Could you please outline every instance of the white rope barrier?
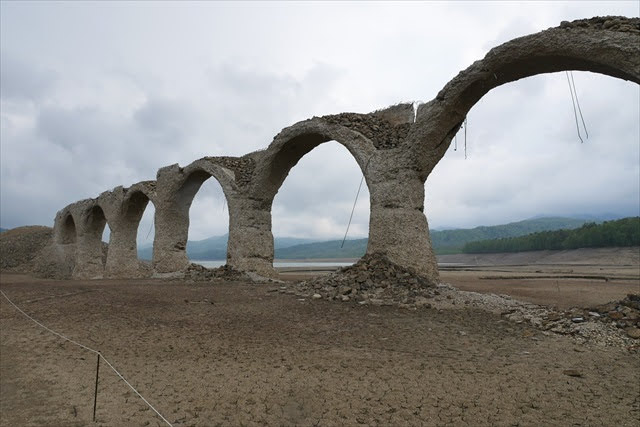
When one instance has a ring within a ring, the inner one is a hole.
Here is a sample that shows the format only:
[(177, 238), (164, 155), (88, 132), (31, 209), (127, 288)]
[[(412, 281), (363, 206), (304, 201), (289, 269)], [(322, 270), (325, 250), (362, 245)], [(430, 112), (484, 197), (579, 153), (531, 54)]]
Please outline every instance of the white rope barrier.
[(44, 329), (57, 336), (99, 356), (137, 396), (163, 420), (169, 426), (173, 427), (171, 423), (156, 410), (123, 376), (99, 351), (82, 344), (55, 331), (49, 328), (25, 312), (19, 307), (0, 289), (0, 292), (4, 297), (12, 306), (26, 317)]

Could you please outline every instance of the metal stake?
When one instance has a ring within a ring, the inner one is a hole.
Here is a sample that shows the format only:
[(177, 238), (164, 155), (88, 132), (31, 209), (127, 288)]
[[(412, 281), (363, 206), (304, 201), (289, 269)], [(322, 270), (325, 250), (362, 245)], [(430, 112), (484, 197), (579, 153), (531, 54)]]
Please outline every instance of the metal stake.
[(95, 385), (94, 401), (93, 414), (93, 422), (97, 421), (96, 420), (96, 416), (97, 398), (98, 387), (99, 371), (100, 361), (101, 355), (102, 354), (98, 353), (97, 360), (96, 374)]

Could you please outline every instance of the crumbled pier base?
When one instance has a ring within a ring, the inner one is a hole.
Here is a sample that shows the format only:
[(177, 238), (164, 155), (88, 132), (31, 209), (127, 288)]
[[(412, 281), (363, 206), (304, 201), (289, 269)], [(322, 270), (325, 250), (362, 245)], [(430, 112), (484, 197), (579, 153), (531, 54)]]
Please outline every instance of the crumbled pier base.
[(545, 334), (569, 335), (579, 343), (591, 342), (597, 345), (622, 347), (632, 351), (640, 351), (640, 295), (630, 294), (623, 300), (585, 309), (577, 308), (565, 311), (559, 311), (550, 307), (519, 301), (509, 296), (463, 291), (444, 283), (434, 284), (414, 272), (392, 263), (383, 255), (368, 255), (352, 266), (340, 269), (335, 273), (295, 284), (283, 283), (277, 291), (312, 299), (376, 305), (391, 305), (410, 309), (429, 308), (436, 310), (477, 309), (494, 313), (512, 322), (533, 327)]
[(382, 254), (372, 254), (364, 257), (354, 265), (342, 268), (335, 273), (296, 284), (294, 289), (296, 294), (316, 299), (337, 300), (345, 302), (350, 301), (380, 305), (420, 306), (428, 305), (431, 298), (438, 294), (435, 284), (410, 269), (405, 268), (391, 262)]
[(580, 308), (575, 308), (562, 312), (557, 312), (551, 313), (543, 319), (542, 324), (543, 329), (562, 334), (573, 334), (582, 329), (589, 329), (596, 325), (605, 325), (613, 329), (617, 329), (628, 337), (636, 340), (640, 340), (640, 294), (628, 294), (627, 297), (620, 301), (616, 301), (584, 309)]
[(220, 267), (212, 269), (211, 268), (207, 268), (201, 265), (191, 263), (185, 273), (185, 279), (193, 281), (211, 281), (215, 280), (226, 281), (251, 281), (251, 278), (246, 274), (231, 267), (226, 264)]

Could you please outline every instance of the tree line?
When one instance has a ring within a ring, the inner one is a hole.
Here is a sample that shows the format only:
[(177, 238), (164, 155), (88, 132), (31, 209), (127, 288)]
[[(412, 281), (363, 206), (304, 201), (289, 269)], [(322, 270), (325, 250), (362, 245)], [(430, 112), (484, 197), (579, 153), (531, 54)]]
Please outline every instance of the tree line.
[(579, 228), (570, 230), (566, 229), (551, 231), (536, 232), (525, 236), (478, 241), (466, 243), (462, 249), (463, 253), (487, 253), (518, 252), (544, 250), (561, 250), (582, 248), (628, 246), (640, 246), (640, 217), (631, 217), (613, 221), (606, 221), (600, 224), (592, 223), (587, 223)]

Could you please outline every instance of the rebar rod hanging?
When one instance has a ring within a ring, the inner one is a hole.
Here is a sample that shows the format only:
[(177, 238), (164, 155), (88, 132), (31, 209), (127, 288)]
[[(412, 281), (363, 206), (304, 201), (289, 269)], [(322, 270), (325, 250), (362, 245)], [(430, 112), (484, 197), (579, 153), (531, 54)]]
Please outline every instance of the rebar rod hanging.
[(351, 213), (345, 233), (341, 246), (342, 249), (344, 245), (346, 240), (346, 239), (350, 226), (356, 205), (359, 194), (361, 190), (362, 185), (364, 181), (364, 175), (363, 173), (354, 202)]
[(154, 219), (152, 217), (152, 220), (149, 230), (145, 239), (145, 241), (148, 240), (149, 237), (153, 227), (154, 223)]
[(467, 158), (467, 117), (465, 117), (464, 122), (464, 147), (465, 161)]
[(574, 94), (569, 75), (569, 71), (565, 72), (570, 91), (573, 108), (575, 121), (578, 137), (580, 139), (581, 143), (584, 143), (584, 140), (582, 138), (580, 131), (577, 114), (576, 104), (574, 96)]
[(580, 106), (574, 79), (573, 73), (571, 70), (569, 73), (571, 77), (571, 83), (573, 88), (573, 92), (575, 96), (576, 106), (577, 104), (579, 114), (582, 122), (584, 131), (587, 139), (589, 138), (588, 133), (583, 115)]

